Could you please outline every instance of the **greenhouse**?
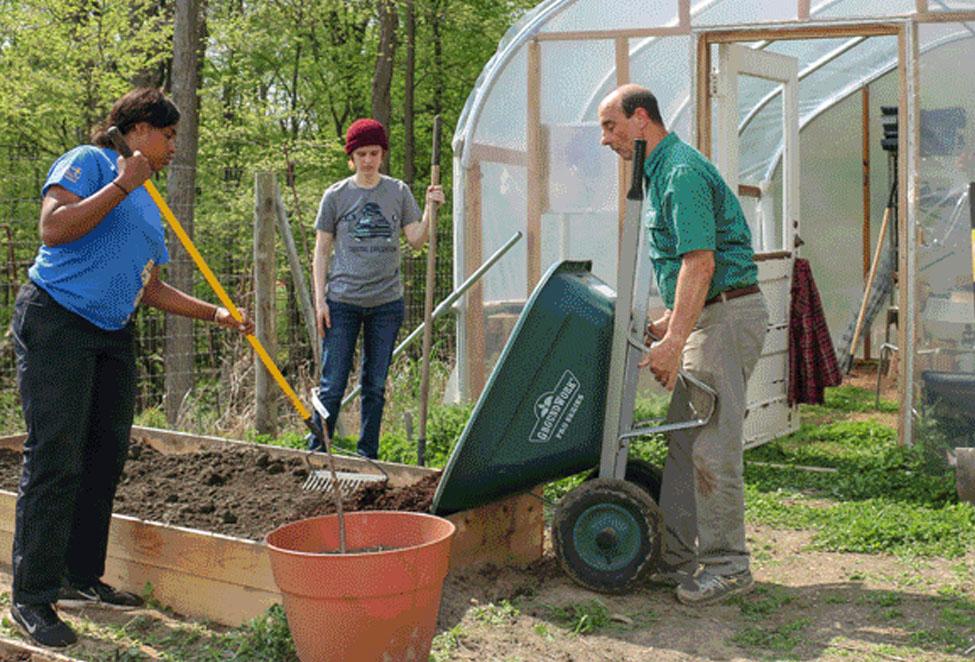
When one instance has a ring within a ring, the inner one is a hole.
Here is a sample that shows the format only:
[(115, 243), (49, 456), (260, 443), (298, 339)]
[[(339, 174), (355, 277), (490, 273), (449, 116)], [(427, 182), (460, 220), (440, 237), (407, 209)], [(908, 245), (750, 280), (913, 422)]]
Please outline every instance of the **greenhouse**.
[(799, 257), (810, 261), (837, 354), (884, 360), (896, 374), (900, 397), (899, 430), (903, 444), (936, 431), (959, 445), (970, 445), (975, 427), (971, 404), (975, 387), (975, 323), (972, 192), (975, 173), (975, 79), (975, 0), (618, 0), (549, 0), (538, 5), (507, 33), (468, 98), (453, 139), (455, 284), (459, 284), (518, 230), (526, 236), (459, 303), (457, 383), (461, 397), (478, 395), (529, 295), (548, 269), (562, 260), (592, 260), (594, 274), (613, 287), (628, 168), (601, 142), (596, 107), (619, 84), (633, 82), (648, 86), (658, 98), (666, 127), (710, 157), (739, 194), (751, 227), (762, 284), (772, 315), (763, 356), (750, 382), (746, 445), (753, 445), (796, 429), (799, 420), (787, 399), (789, 309), (793, 263)]

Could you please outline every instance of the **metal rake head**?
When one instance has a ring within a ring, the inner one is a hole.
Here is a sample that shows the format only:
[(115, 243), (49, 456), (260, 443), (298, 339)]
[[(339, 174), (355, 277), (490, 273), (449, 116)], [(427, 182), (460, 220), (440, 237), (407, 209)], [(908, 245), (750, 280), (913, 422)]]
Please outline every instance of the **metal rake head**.
[[(337, 472), (335, 476), (340, 490), (344, 496), (348, 496), (358, 488), (369, 483), (386, 482), (388, 476), (364, 473)], [(333, 490), (333, 480), (330, 470), (311, 470), (302, 487), (303, 490), (324, 492)]]

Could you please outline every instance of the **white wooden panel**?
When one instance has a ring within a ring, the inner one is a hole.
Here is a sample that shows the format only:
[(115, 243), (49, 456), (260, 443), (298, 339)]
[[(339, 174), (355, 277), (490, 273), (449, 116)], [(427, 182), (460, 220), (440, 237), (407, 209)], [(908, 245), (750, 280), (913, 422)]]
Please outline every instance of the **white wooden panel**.
[(776, 279), (790, 278), (792, 270), (792, 259), (790, 258), (773, 259), (763, 260), (758, 263), (758, 278), (760, 283)]
[(770, 325), (767, 331), (765, 341), (762, 352), (762, 356), (779, 352), (786, 352), (788, 348), (788, 326), (784, 324), (778, 325)]
[(749, 408), (744, 425), (744, 447), (749, 448), (760, 445), (778, 437), (794, 432), (799, 426), (799, 418), (796, 410), (788, 406), (784, 398), (754, 409)]
[(748, 384), (747, 399), (749, 406), (756, 402), (763, 402), (775, 397), (786, 395), (788, 362), (786, 353), (776, 353), (766, 356), (762, 356), (757, 363)]
[(765, 296), (769, 314), (769, 324), (776, 326), (787, 324), (789, 319), (789, 311), (791, 304), (791, 282), (781, 279), (761, 284), (762, 291)]

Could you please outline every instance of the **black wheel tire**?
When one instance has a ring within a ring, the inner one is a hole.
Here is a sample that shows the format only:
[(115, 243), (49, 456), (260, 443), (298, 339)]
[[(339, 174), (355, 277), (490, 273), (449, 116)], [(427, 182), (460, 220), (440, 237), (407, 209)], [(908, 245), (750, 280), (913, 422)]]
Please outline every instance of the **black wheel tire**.
[(608, 593), (624, 593), (639, 582), (655, 565), (660, 552), (660, 514), (656, 505), (643, 488), (625, 480), (597, 478), (584, 483), (568, 494), (557, 504), (552, 523), (552, 537), (555, 554), (562, 568), (572, 580), (591, 590)]
[[(627, 463), (625, 479), (640, 486), (647, 491), (655, 503), (659, 505), (662, 481), (662, 470), (649, 462), (638, 458), (629, 458)], [(592, 470), (586, 479), (588, 481), (598, 478), (599, 468)]]

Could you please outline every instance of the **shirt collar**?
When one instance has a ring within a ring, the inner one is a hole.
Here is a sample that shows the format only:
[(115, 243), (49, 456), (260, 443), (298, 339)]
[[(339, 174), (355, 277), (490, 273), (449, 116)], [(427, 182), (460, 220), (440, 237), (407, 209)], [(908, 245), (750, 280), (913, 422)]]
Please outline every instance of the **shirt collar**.
[(660, 164), (666, 155), (679, 140), (678, 136), (675, 132), (671, 131), (655, 146), (644, 162), (644, 172), (645, 176), (650, 177), (652, 173)]

